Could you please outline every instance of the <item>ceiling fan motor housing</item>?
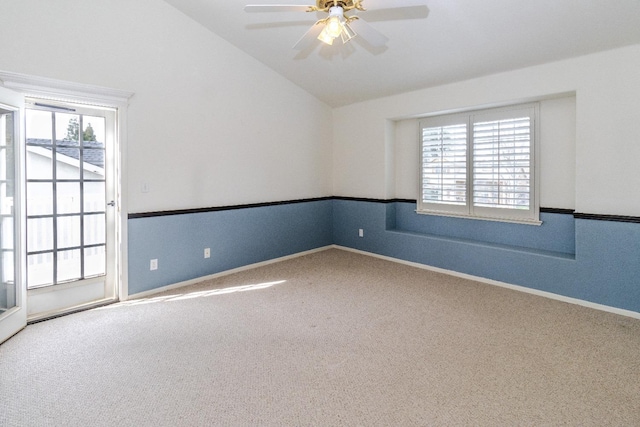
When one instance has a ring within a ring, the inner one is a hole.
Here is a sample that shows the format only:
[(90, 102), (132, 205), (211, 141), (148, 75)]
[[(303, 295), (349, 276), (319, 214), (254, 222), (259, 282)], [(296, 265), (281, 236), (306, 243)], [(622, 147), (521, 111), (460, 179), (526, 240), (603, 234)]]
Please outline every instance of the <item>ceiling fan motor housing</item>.
[(329, 10), (329, 15), (330, 17), (334, 16), (342, 18), (344, 13), (344, 11), (342, 7), (338, 6), (339, 7), (331, 7)]
[(353, 9), (355, 6), (353, 0), (340, 0), (336, 1), (332, 0), (317, 0), (316, 5), (319, 10), (328, 10), (333, 7), (337, 6), (342, 8), (345, 10)]

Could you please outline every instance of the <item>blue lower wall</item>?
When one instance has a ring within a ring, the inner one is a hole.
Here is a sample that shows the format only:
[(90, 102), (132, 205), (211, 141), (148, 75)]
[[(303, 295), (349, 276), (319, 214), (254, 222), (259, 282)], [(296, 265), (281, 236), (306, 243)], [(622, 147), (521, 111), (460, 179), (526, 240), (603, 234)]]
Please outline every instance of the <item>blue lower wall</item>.
[[(416, 214), (414, 203), (347, 200), (335, 199), (217, 211), (128, 219), (129, 293), (133, 294), (240, 267), (333, 244), (513, 284), (614, 307), (640, 312), (640, 224), (574, 218), (572, 214), (542, 213), (542, 226), (525, 225)], [(159, 270), (149, 271), (149, 261), (154, 258), (159, 260)], [(204, 247), (211, 247), (211, 259), (203, 259)], [(358, 229), (364, 229), (364, 237), (359, 237)]]
[[(252, 264), (325, 246), (332, 244), (332, 200), (320, 200), (307, 202), (248, 208), (128, 219), (128, 234), (129, 294), (134, 294)], [(151, 259), (158, 259), (159, 270), (150, 271), (149, 264)], [(211, 257), (205, 260), (203, 252), (206, 247), (211, 248)]]
[[(569, 214), (541, 213), (542, 225), (537, 226), (422, 215), (415, 213), (415, 203), (384, 203), (336, 200), (333, 207), (333, 238), (335, 244), (391, 257), (513, 284), (614, 307), (640, 312), (640, 224), (582, 219), (575, 219)], [(358, 237), (358, 229), (364, 229), (364, 237)]]

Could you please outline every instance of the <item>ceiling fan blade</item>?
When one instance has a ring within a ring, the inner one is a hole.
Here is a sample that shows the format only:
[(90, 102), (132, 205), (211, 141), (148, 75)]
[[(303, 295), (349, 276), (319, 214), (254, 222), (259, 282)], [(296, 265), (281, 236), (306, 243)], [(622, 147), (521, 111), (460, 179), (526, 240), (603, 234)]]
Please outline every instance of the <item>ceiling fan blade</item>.
[(294, 12), (306, 12), (311, 11), (312, 6), (298, 5), (270, 4), (272, 5), (259, 5), (251, 4), (245, 6), (244, 9), (245, 11), (250, 13), (257, 12), (285, 12), (289, 11)]
[(317, 23), (311, 27), (304, 35), (292, 48), (299, 50), (304, 50), (309, 47), (312, 43), (316, 42), (318, 36), (323, 29), (324, 25), (320, 23)]
[(392, 3), (387, 0), (362, 0), (362, 6), (367, 10), (377, 10), (382, 9), (401, 8), (406, 7), (427, 6), (427, 0), (394, 0)]
[(349, 24), (357, 34), (359, 36), (364, 40), (374, 47), (382, 47), (387, 43), (389, 39), (366, 22), (362, 18), (351, 21)]

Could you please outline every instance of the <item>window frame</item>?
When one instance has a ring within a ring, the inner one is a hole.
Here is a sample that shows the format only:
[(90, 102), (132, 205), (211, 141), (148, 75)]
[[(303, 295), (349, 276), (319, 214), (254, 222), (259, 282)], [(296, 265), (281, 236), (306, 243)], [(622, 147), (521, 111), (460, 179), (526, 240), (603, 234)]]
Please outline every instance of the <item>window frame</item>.
[[(539, 218), (539, 167), (538, 163), (540, 146), (539, 135), (539, 127), (540, 107), (538, 102), (520, 103), (500, 107), (476, 109), (446, 114), (440, 114), (424, 117), (418, 121), (419, 175), (418, 196), (416, 212), (420, 214), (456, 217), (484, 220), (538, 225), (542, 223)], [(530, 117), (529, 184), (529, 209), (516, 209), (505, 207), (492, 207), (476, 206), (473, 199), (474, 189), (474, 123), (490, 120), (506, 120), (517, 117)], [(427, 128), (450, 126), (457, 124), (466, 124), (466, 203), (462, 205), (449, 204), (445, 202), (433, 202), (425, 201), (424, 194), (424, 143), (423, 130)]]

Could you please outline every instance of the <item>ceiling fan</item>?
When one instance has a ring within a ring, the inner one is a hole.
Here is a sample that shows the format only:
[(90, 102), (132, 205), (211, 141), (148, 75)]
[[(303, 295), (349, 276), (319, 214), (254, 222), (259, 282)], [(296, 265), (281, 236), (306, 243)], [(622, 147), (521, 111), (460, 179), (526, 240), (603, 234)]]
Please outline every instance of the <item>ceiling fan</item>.
[(321, 12), (328, 13), (328, 16), (317, 21), (294, 46), (295, 49), (304, 50), (317, 39), (328, 45), (332, 45), (335, 39), (340, 38), (344, 44), (358, 35), (374, 47), (382, 47), (389, 39), (371, 26), (358, 15), (345, 16), (345, 12), (386, 9), (421, 6), (426, 6), (426, 0), (316, 0), (316, 6), (274, 4), (268, 5), (246, 5), (244, 9), (247, 12), (287, 12), (291, 11), (310, 12)]

